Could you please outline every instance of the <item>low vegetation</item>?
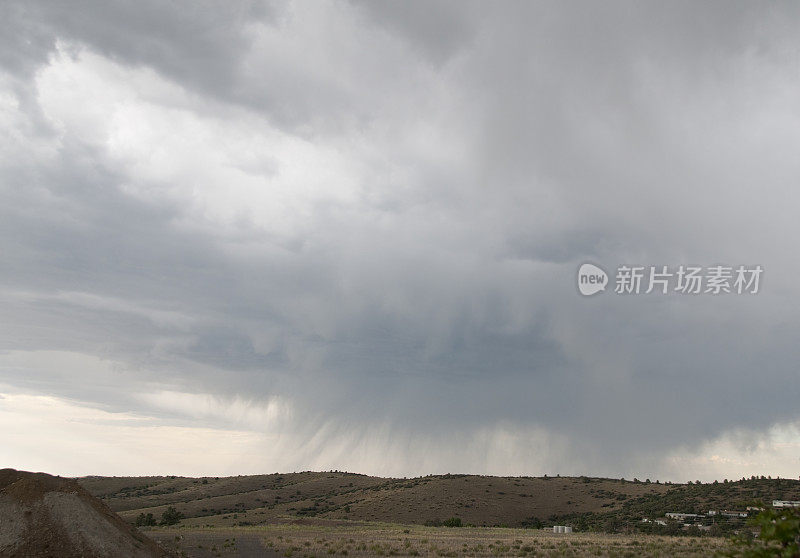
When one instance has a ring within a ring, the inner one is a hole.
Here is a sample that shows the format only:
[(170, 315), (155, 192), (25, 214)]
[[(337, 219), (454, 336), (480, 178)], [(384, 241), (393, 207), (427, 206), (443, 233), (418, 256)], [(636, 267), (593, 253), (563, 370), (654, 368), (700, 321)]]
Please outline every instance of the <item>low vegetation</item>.
[(776, 509), (774, 510), (765, 510), (750, 521), (749, 525), (758, 527), (757, 535), (753, 537), (751, 531), (744, 531), (735, 538), (738, 547), (731, 552), (729, 556), (740, 556), (744, 558), (766, 558), (771, 557), (794, 558), (800, 558), (800, 510), (794, 509)]
[[(582, 477), (494, 477), (467, 475), (439, 475), (408, 479), (389, 479), (337, 472), (301, 473), (216, 478), (152, 477), (128, 478), (87, 477), (78, 481), (126, 519), (148, 529), (148, 534), (184, 556), (336, 556), (609, 556), (622, 557), (655, 556), (781, 556), (798, 558), (795, 514), (767, 511), (756, 519), (707, 515), (708, 510), (738, 510), (768, 506), (773, 499), (800, 500), (800, 481), (756, 477), (725, 482), (675, 484), (634, 480)], [(664, 518), (666, 512), (699, 513), (691, 527)], [(552, 533), (552, 525), (572, 525), (574, 534)]]
[(456, 519), (464, 526), (541, 528), (568, 524), (581, 532), (636, 533), (655, 535), (729, 536), (746, 528), (744, 519), (705, 516), (703, 528), (685, 528), (679, 522), (642, 522), (643, 518), (663, 518), (668, 511), (705, 514), (710, 510), (739, 510), (777, 499), (800, 500), (800, 481), (786, 479), (753, 478), (713, 483), (666, 484), (658, 482), (588, 477), (496, 477), (465, 475), (440, 475), (406, 479), (390, 479), (338, 472), (300, 473), (216, 478), (154, 477), (86, 477), (78, 482), (129, 521), (145, 525), (164, 521), (164, 513), (171, 508), (182, 515), (181, 524), (198, 527), (226, 527), (264, 525), (293, 518), (338, 521), (364, 521), (437, 526)]
[(217, 549), (213, 556), (257, 556), (272, 555), (290, 558), (304, 558), (330, 556), (360, 557), (389, 556), (460, 557), (606, 557), (629, 558), (665, 556), (683, 558), (722, 555), (734, 548), (726, 538), (663, 537), (646, 535), (615, 535), (592, 533), (555, 534), (547, 531), (526, 529), (463, 527), (459, 529), (436, 527), (397, 525), (375, 523), (327, 525), (316, 521), (300, 525), (286, 524), (231, 528), (159, 528), (148, 533), (168, 548), (191, 558), (205, 556), (211, 548)]

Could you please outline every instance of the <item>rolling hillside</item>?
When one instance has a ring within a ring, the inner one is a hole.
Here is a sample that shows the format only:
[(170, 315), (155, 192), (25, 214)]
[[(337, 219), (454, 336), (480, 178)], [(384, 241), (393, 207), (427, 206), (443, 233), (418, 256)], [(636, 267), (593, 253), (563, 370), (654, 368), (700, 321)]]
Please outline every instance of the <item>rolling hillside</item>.
[(316, 521), (377, 521), (413, 524), (436, 524), (451, 517), (459, 517), (464, 524), (480, 526), (538, 526), (559, 521), (569, 522), (590, 530), (617, 530), (634, 525), (644, 517), (659, 517), (670, 511), (705, 513), (708, 509), (739, 509), (761, 500), (768, 503), (773, 499), (800, 500), (800, 481), (784, 479), (753, 479), (713, 484), (665, 484), (586, 477), (497, 477), (466, 475), (445, 475), (403, 479), (392, 479), (337, 472), (304, 472), (300, 473), (215, 478), (155, 477), (86, 477), (77, 480), (90, 492), (127, 520), (134, 521), (139, 514), (151, 513), (157, 518), (171, 505), (185, 515), (184, 525), (233, 526), (295, 521), (312, 518)]

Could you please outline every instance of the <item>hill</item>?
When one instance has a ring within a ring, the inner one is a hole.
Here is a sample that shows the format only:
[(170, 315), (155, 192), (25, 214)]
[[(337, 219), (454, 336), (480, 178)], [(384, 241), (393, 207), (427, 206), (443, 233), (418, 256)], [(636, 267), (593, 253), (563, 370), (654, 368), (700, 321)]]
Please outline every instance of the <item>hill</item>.
[(40, 473), (24, 472), (3, 468), (0, 472), (0, 556), (33, 558), (40, 557), (80, 558), (121, 557), (148, 558), (165, 556), (164, 552), (152, 541), (140, 534), (96, 498), (92, 496), (75, 481)]
[(77, 480), (92, 494), (102, 499), (112, 509), (132, 523), (141, 514), (151, 513), (158, 518), (171, 505), (186, 516), (182, 523), (191, 526), (231, 526), (300, 521), (306, 518), (335, 523), (342, 520), (434, 525), (455, 516), (465, 524), (480, 526), (531, 527), (563, 522), (576, 525), (583, 530), (613, 531), (639, 529), (643, 517), (662, 517), (666, 512), (704, 513), (709, 510), (739, 509), (760, 501), (769, 503), (774, 499), (800, 500), (800, 481), (758, 478), (713, 484), (666, 484), (591, 477), (498, 477), (467, 475), (437, 475), (410, 479), (382, 478), (342, 472), (304, 472), (300, 473), (228, 477), (85, 477)]

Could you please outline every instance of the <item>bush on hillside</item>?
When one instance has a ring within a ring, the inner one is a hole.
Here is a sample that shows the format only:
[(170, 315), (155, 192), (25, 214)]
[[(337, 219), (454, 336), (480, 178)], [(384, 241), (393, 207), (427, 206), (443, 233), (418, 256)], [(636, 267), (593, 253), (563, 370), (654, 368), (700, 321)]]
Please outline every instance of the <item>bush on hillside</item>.
[(157, 523), (155, 518), (152, 513), (142, 513), (136, 518), (135, 524), (137, 527), (146, 526), (155, 526)]
[(800, 509), (769, 509), (762, 512), (748, 523), (760, 529), (758, 538), (749, 537), (749, 533), (739, 536), (737, 540), (740, 546), (741, 552), (732, 555), (748, 558), (775, 557), (795, 558), (800, 557)]
[(161, 525), (173, 525), (177, 524), (180, 520), (184, 518), (184, 514), (180, 512), (174, 507), (170, 506), (163, 512), (162, 516)]

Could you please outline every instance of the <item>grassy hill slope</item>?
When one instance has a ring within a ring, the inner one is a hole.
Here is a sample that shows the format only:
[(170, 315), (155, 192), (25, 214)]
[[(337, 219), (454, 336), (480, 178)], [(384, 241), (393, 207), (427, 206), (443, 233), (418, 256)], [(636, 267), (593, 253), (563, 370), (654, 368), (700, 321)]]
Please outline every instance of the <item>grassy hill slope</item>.
[(480, 526), (532, 526), (557, 522), (576, 525), (585, 530), (615, 530), (638, 527), (642, 517), (660, 517), (669, 511), (705, 513), (708, 509), (740, 509), (761, 500), (769, 504), (774, 499), (800, 500), (800, 482), (786, 479), (754, 479), (712, 484), (662, 484), (587, 477), (496, 477), (469, 475), (443, 475), (404, 479), (391, 479), (339, 472), (305, 472), (301, 473), (214, 478), (156, 477), (86, 477), (77, 480), (91, 493), (103, 499), (109, 507), (131, 521), (141, 513), (152, 513), (157, 518), (169, 506), (174, 506), (185, 515), (187, 525), (231, 526), (296, 521), (311, 517), (320, 520), (378, 521), (413, 524), (432, 524), (457, 516), (465, 524)]

